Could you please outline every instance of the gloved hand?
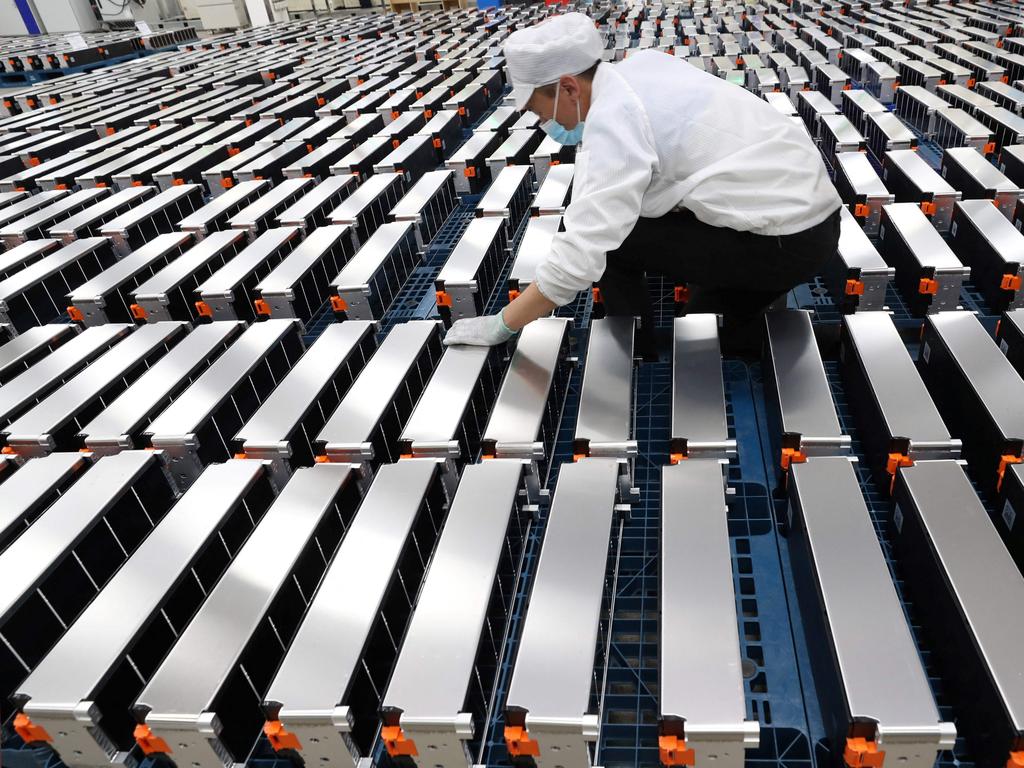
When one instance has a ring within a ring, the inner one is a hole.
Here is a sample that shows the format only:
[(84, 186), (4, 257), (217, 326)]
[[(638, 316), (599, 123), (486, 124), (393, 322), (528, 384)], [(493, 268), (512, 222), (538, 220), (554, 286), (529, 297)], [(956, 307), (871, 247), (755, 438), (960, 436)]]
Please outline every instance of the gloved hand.
[(503, 319), (502, 312), (497, 314), (478, 317), (460, 319), (454, 323), (448, 331), (444, 339), (444, 346), (460, 345), (483, 346), (494, 346), (505, 342), (514, 336), (515, 332), (508, 328)]

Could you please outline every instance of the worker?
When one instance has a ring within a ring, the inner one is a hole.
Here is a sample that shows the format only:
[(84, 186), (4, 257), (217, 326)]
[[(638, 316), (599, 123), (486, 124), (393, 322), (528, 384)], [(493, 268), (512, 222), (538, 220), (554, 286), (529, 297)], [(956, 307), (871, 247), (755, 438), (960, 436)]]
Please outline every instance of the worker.
[(553, 237), (550, 252), (527, 289), (495, 315), (458, 320), (448, 331), (445, 344), (495, 345), (506, 341), (527, 324), (568, 303), (596, 283), (608, 314), (640, 317), (639, 346), (653, 344), (653, 324), (646, 275), (653, 272), (689, 287), (688, 312), (721, 313), (723, 350), (760, 345), (764, 310), (792, 287), (811, 279), (835, 252), (839, 238), (841, 200), (830, 181), (820, 154), (802, 126), (748, 91), (658, 50), (637, 51), (618, 64), (601, 63), (605, 43), (591, 18), (572, 12), (512, 33), (503, 46), (515, 107), (538, 114), (545, 133), (564, 144), (577, 144), (571, 201), (563, 216), (564, 230)]

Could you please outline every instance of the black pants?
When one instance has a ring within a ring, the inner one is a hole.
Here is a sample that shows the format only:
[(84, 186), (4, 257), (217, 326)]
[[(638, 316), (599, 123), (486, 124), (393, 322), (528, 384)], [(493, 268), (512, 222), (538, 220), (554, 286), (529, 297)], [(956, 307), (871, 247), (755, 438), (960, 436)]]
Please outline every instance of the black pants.
[(677, 283), (687, 283), (690, 295), (686, 307), (687, 313), (707, 312), (723, 315), (722, 348), (753, 334), (760, 340), (760, 318), (773, 301), (794, 287), (813, 278), (837, 249), (840, 227), (839, 209), (820, 224), (793, 235), (765, 236), (704, 224), (688, 211), (671, 213), (659, 218), (640, 218), (630, 234), (619, 248), (607, 254), (606, 271), (598, 283), (607, 315), (630, 315), (641, 317), (641, 328), (653, 329), (652, 315), (646, 277), (648, 273), (660, 274)]

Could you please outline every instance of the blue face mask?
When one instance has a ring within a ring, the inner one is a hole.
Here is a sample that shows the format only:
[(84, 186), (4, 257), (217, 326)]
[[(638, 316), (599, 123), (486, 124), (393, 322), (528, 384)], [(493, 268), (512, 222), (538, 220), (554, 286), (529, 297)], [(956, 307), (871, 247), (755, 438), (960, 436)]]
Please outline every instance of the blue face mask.
[[(548, 135), (563, 145), (576, 145), (580, 143), (582, 139), (584, 128), (584, 123), (581, 118), (579, 102), (577, 101), (576, 107), (577, 111), (577, 123), (575, 127), (570, 130), (561, 125), (554, 117), (544, 122), (541, 127)], [(556, 94), (553, 114), (557, 114), (557, 109), (560, 87), (556, 85)]]

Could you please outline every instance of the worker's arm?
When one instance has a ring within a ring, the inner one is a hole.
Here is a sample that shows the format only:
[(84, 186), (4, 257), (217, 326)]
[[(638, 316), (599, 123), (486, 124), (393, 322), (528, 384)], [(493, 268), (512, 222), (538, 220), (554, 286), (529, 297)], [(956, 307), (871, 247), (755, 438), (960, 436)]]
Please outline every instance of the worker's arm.
[(608, 92), (607, 104), (588, 118), (583, 147), (577, 154), (573, 183), (573, 198), (564, 215), (565, 231), (554, 236), (550, 257), (537, 268), (536, 280), (498, 315), (464, 319), (455, 323), (446, 335), (445, 344), (495, 345), (506, 341), (528, 323), (573, 300), (581, 290), (587, 290), (604, 274), (607, 252), (620, 246), (638, 220), (642, 199), (658, 163), (651, 131), (645, 111), (628, 86), (621, 81), (607, 84), (616, 91)]

